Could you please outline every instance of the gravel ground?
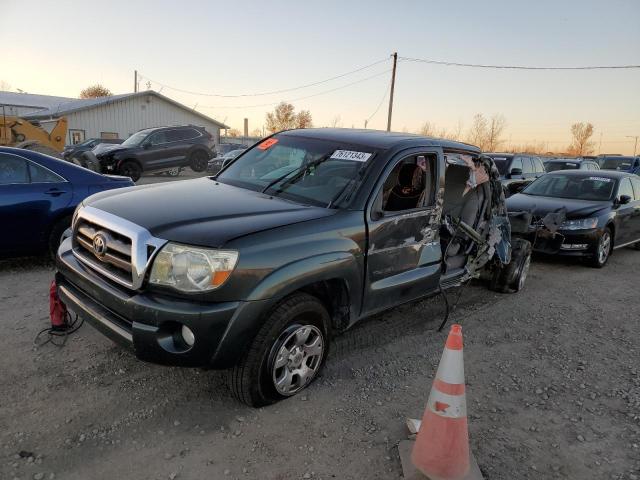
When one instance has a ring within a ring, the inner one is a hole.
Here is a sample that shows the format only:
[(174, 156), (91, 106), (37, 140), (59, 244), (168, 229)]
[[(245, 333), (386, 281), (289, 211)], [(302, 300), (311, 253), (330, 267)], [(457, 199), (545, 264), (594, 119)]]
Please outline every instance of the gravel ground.
[[(436, 331), (443, 314), (442, 299), (434, 298), (402, 307), (367, 320), (334, 341), (323, 375), (301, 395), (264, 409), (250, 409), (232, 400), (221, 372), (162, 367), (140, 362), (87, 325), (71, 337), (65, 347), (33, 347), (33, 336), (48, 323), (48, 286), (53, 274), (53, 265), (42, 257), (0, 262), (0, 353), (0, 479), (206, 479), (396, 479), (402, 477), (396, 444), (407, 437), (404, 418), (421, 416), (446, 336)], [(637, 286), (640, 252), (624, 249), (616, 251), (605, 270), (594, 270), (577, 262), (537, 258), (524, 291), (514, 295), (493, 294), (479, 284), (465, 287), (451, 320), (463, 323), (468, 406), (472, 448), (486, 479), (640, 479), (640, 303)]]

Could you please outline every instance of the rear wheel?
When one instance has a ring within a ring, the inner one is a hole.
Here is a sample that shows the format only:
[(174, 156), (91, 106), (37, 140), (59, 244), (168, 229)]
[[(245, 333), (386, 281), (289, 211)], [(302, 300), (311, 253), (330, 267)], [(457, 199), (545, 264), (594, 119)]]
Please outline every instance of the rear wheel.
[(54, 259), (62, 239), (63, 234), (67, 228), (71, 226), (72, 216), (67, 216), (56, 222), (51, 230), (49, 237), (49, 251), (51, 255)]
[(502, 293), (513, 293), (521, 291), (525, 284), (531, 264), (532, 246), (530, 242), (523, 239), (517, 238), (513, 240), (512, 249), (511, 260), (509, 264), (501, 266), (501, 268), (495, 271), (490, 282), (490, 289)]
[(612, 251), (613, 243), (612, 233), (610, 228), (606, 227), (601, 235), (597, 245), (596, 252), (592, 257), (588, 259), (588, 264), (595, 268), (600, 268), (604, 267), (608, 260)]
[(328, 350), (328, 335), (329, 315), (320, 301), (311, 295), (298, 293), (286, 299), (274, 309), (262, 326), (239, 363), (229, 371), (229, 382), (232, 393), (240, 401), (250, 406), (259, 407), (273, 403), (296, 394), (308, 386), (317, 376), (325, 361)]
[(197, 150), (191, 154), (190, 159), (190, 168), (196, 172), (202, 172), (207, 169), (209, 157), (205, 151), (201, 150)]
[(118, 171), (119, 175), (130, 177), (132, 181), (137, 182), (140, 178), (142, 174), (142, 168), (138, 163), (134, 161), (130, 160), (123, 162)]

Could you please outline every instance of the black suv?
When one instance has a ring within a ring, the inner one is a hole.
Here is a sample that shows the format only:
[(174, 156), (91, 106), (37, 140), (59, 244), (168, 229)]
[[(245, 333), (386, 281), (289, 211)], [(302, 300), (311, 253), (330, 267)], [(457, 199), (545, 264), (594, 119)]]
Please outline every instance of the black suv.
[(530, 263), (531, 245), (527, 240), (512, 240), (499, 174), (490, 158), (471, 145), (407, 134), (347, 129), (307, 129), (281, 132), (250, 148), (217, 176), (95, 194), (75, 211), (71, 234), (57, 251), (56, 289), (63, 302), (105, 334), (134, 350), (139, 359), (163, 364), (230, 369), (230, 387), (238, 399), (256, 407), (294, 395), (313, 381), (325, 360), (331, 337), (366, 317), (416, 299), (435, 294), (482, 275), (493, 290), (510, 293), (522, 289)]
[(212, 154), (212, 136), (202, 127), (187, 125), (189, 126), (159, 127), (142, 130), (132, 135), (119, 146), (97, 155), (97, 169), (103, 173), (115, 173), (132, 178), (136, 182), (144, 172), (166, 170), (176, 167), (190, 167), (197, 172), (205, 171)]
[(545, 174), (546, 172), (543, 162), (539, 157), (528, 154), (518, 153), (486, 153), (494, 162), (499, 171), (505, 194), (507, 197), (521, 190), (535, 179)]

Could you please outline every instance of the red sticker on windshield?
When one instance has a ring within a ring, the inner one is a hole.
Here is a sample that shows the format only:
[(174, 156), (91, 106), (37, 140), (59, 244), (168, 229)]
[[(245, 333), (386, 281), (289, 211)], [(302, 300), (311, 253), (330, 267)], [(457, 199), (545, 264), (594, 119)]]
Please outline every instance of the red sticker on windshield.
[(266, 150), (275, 144), (278, 143), (278, 139), (273, 138), (269, 138), (258, 145), (257, 149), (258, 148), (261, 150)]

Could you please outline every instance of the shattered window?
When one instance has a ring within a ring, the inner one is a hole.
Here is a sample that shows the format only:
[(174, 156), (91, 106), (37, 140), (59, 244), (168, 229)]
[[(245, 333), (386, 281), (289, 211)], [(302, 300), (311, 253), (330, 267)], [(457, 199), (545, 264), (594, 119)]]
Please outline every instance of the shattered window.
[(415, 155), (407, 158), (398, 163), (386, 179), (382, 192), (382, 209), (386, 212), (394, 212), (414, 209), (431, 203), (433, 177), (432, 173), (433, 163), (433, 158), (425, 155)]

